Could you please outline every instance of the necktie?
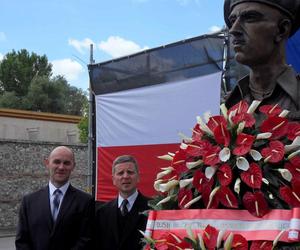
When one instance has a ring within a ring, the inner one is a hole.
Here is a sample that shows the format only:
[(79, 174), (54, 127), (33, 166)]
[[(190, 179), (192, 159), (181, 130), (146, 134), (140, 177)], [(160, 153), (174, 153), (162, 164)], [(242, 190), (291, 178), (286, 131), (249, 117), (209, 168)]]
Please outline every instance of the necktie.
[(122, 216), (124, 216), (128, 214), (127, 203), (128, 205), (128, 200), (126, 199), (124, 199), (121, 204), (120, 208)]
[(54, 192), (53, 206), (53, 210), (52, 217), (53, 215), (53, 220), (56, 221), (58, 213), (58, 211), (60, 203), (61, 195), (62, 193), (60, 189), (56, 189)]

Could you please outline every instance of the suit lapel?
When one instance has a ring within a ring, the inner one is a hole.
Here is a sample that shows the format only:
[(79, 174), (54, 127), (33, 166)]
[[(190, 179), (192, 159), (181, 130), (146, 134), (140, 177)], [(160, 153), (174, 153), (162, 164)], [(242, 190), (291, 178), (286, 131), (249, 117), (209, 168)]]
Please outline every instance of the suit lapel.
[(133, 230), (137, 230), (137, 224), (141, 217), (139, 214), (140, 203), (142, 198), (140, 192), (139, 194), (132, 208), (132, 209), (128, 215), (128, 220), (123, 231), (123, 235), (121, 241), (121, 246), (125, 240), (130, 236)]
[(41, 195), (41, 199), (40, 197), (41, 202), (40, 205), (41, 211), (45, 211), (45, 219), (48, 226), (49, 231), (50, 233), (53, 227), (53, 223), (51, 209), (49, 193), (49, 186), (47, 186), (42, 190)]
[(113, 231), (113, 234), (116, 240), (116, 242), (119, 242), (119, 238), (118, 223), (118, 198), (114, 200), (111, 207), (112, 211), (112, 213), (107, 213), (111, 216), (110, 217), (107, 221), (112, 223), (112, 227), (111, 227)]

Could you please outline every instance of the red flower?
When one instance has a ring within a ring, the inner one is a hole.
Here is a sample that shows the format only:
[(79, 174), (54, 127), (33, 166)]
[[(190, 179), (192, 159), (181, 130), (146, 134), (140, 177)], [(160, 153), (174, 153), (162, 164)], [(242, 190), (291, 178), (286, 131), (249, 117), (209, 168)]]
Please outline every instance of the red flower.
[(300, 136), (300, 124), (296, 122), (292, 122), (288, 124), (288, 131), (287, 135), (288, 139), (292, 141), (298, 136)]
[(191, 144), (189, 144), (186, 150), (186, 152), (189, 156), (193, 156), (197, 157), (202, 156), (209, 150), (213, 147), (212, 144), (205, 140), (201, 140), (203, 141), (196, 141)]
[(237, 250), (247, 250), (248, 248), (248, 243), (247, 241), (242, 235), (238, 234), (234, 234), (233, 237), (232, 245), (232, 249)]
[(243, 197), (243, 204), (246, 209), (253, 215), (257, 217), (261, 217), (268, 213), (269, 209), (267, 202), (264, 197), (263, 193), (260, 191), (259, 191), (252, 193), (247, 191)]
[(291, 158), (289, 162), (286, 163), (284, 167), (290, 171), (293, 177), (293, 179), (300, 179), (300, 157), (298, 156), (294, 156), (296, 157)]
[(247, 102), (242, 100), (242, 101), (239, 102), (233, 106), (228, 110), (228, 115), (233, 111), (237, 110), (236, 111), (236, 114), (239, 114), (246, 113), (249, 107), (249, 106)]
[(261, 124), (260, 131), (264, 133), (264, 132), (268, 132), (272, 133), (272, 139), (277, 139), (282, 137), (286, 135), (287, 133), (288, 125), (288, 121), (286, 118), (280, 117), (270, 117), (267, 119)]
[(286, 186), (280, 188), (280, 194), (283, 200), (287, 203), (293, 207), (300, 207), (300, 179), (294, 179), (291, 184), (292, 184), (292, 190), (290, 187)]
[[(176, 250), (180, 249), (178, 247), (183, 248), (181, 249), (189, 248), (192, 246), (175, 234), (170, 232), (167, 232), (160, 237), (155, 244), (155, 249), (160, 250)], [(151, 248), (146, 248), (149, 249)]]
[(213, 166), (219, 163), (220, 161), (219, 157), (219, 153), (221, 149), (219, 146), (213, 146), (212, 148), (205, 153), (203, 158), (204, 164), (211, 166)]
[(278, 104), (274, 105), (264, 105), (259, 108), (259, 111), (265, 114), (269, 117), (278, 116), (282, 111), (282, 110)]
[(187, 169), (186, 165), (187, 155), (185, 151), (186, 150), (178, 149), (180, 150), (176, 152), (173, 158), (171, 166), (173, 167), (175, 171), (178, 176), (182, 173), (186, 171)]
[(203, 233), (203, 240), (206, 247), (206, 248), (211, 249), (215, 249), (217, 244), (217, 242), (219, 231), (215, 228), (209, 225), (207, 225)]
[(199, 193), (202, 193), (205, 189), (206, 191), (208, 187), (210, 190), (213, 184), (213, 178), (209, 180), (209, 179), (206, 178), (204, 173), (203, 173), (199, 170), (194, 173), (193, 184), (193, 186), (197, 189)]
[(221, 144), (227, 147), (229, 145), (230, 141), (230, 134), (228, 130), (226, 129), (226, 125), (225, 125), (222, 123), (216, 127), (215, 128), (213, 131), (215, 139), (218, 144)]
[(202, 140), (201, 139), (203, 135), (203, 131), (201, 129), (199, 124), (197, 123), (194, 127), (192, 131), (193, 131), (192, 134), (192, 139), (196, 141)]
[(222, 116), (214, 116), (210, 117), (208, 122), (207, 125), (210, 129), (212, 131), (214, 131), (214, 129), (222, 124), (226, 127), (227, 127), (227, 123), (226, 119)]
[(233, 151), (233, 154), (236, 155), (241, 156), (246, 154), (250, 151), (252, 146), (255, 139), (255, 137), (254, 136), (242, 133), (238, 135), (236, 141), (236, 145)]
[(220, 166), (218, 170), (217, 175), (219, 181), (222, 186), (227, 186), (231, 183), (232, 179), (232, 171), (231, 167), (227, 164), (224, 164)]
[(237, 199), (231, 190), (226, 186), (221, 186), (217, 193), (217, 198), (222, 205), (229, 208), (238, 208), (238, 203)]
[(253, 115), (246, 113), (241, 113), (243, 114), (238, 114), (233, 117), (232, 118), (233, 123), (236, 124), (240, 123), (241, 122), (245, 122), (245, 127), (251, 127), (255, 124), (255, 120), (253, 116)]
[(278, 141), (271, 141), (269, 145), (270, 146), (263, 149), (262, 149), (261, 153), (263, 157), (268, 159), (268, 162), (275, 163), (276, 163), (282, 160), (284, 156), (285, 151), (284, 150), (284, 145), (282, 142)]
[(245, 101), (241, 101), (229, 109), (228, 114), (228, 116), (231, 112), (236, 110), (236, 113), (232, 118), (233, 123), (236, 124), (240, 122), (245, 122), (245, 127), (251, 127), (255, 124), (255, 120), (253, 116), (252, 115), (247, 113), (249, 106), (247, 102)]
[(250, 250), (272, 250), (273, 248), (273, 242), (269, 241), (253, 241), (251, 245), (251, 246)]
[(178, 195), (178, 207), (182, 209), (185, 209), (184, 206), (193, 199), (193, 195), (191, 190), (189, 189), (188, 189), (183, 188), (179, 190)]
[(249, 168), (248, 170), (241, 173), (241, 179), (242, 179), (244, 183), (246, 183), (249, 187), (254, 188), (260, 189), (261, 188), (262, 180), (262, 171), (260, 167), (255, 163), (251, 163)]

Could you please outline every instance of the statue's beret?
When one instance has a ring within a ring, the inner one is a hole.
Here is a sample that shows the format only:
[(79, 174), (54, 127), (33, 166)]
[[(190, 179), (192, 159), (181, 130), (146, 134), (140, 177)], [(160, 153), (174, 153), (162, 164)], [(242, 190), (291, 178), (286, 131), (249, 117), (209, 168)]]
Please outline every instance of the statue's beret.
[(300, 0), (225, 0), (224, 3), (224, 19), (228, 27), (230, 28), (230, 23), (228, 18), (233, 8), (237, 5), (244, 2), (255, 2), (265, 4), (272, 7), (279, 9), (282, 13), (286, 14), (292, 21), (293, 26), (290, 35), (291, 36), (299, 29), (300, 25)]

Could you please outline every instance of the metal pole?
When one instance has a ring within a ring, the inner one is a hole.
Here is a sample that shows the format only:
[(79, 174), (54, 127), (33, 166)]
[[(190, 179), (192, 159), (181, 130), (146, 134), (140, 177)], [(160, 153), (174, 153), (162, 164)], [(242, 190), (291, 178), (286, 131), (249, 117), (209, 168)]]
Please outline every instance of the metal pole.
[[(92, 153), (93, 147), (93, 131), (92, 127), (93, 127), (92, 123), (93, 107), (92, 109), (93, 102), (93, 98), (91, 84), (91, 80), (89, 83), (89, 97), (88, 104), (89, 102), (88, 109), (88, 155), (88, 177), (87, 181), (88, 191), (90, 193), (92, 193), (93, 188), (92, 187), (93, 183), (92, 179), (93, 173), (92, 175), (93, 167), (93, 151)], [(92, 64), (94, 63), (93, 54), (93, 44), (91, 44), (90, 47), (90, 64)]]

